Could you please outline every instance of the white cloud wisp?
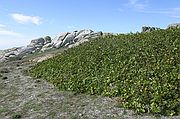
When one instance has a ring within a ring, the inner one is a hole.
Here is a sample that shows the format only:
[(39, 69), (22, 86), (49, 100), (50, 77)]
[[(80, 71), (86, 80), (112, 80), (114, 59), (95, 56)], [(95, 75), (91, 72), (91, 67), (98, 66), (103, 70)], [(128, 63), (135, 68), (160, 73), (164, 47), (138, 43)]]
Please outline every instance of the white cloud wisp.
[(128, 0), (128, 4), (126, 4), (126, 5), (134, 8), (138, 10), (146, 9), (144, 8), (147, 6), (148, 0), (143, 1), (143, 2), (139, 0)]
[(17, 13), (13, 13), (12, 15), (11, 13), (11, 17), (17, 22), (22, 24), (26, 24), (31, 23), (37, 25), (41, 24), (41, 18), (37, 16), (29, 16)]
[(173, 18), (180, 18), (180, 8), (169, 8), (171, 9), (157, 10), (147, 10), (141, 11), (142, 13), (155, 14), (159, 14), (166, 15)]
[(19, 33), (13, 31), (6, 28), (6, 26), (2, 24), (0, 24), (0, 36), (10, 36), (19, 37), (23, 37), (23, 35)]

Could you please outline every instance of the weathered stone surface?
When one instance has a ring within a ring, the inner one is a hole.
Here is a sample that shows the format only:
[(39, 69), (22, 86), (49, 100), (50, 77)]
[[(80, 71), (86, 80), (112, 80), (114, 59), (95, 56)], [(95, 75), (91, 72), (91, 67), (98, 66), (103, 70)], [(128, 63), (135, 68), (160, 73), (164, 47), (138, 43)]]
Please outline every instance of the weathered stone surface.
[(21, 56), (28, 54), (34, 53), (37, 49), (35, 48), (37, 47), (26, 47), (20, 51), (18, 55)]
[(69, 33), (70, 32), (64, 32), (66, 33), (62, 33), (54, 38), (52, 41), (53, 45), (53, 47), (57, 48), (61, 48), (60, 47), (64, 39)]
[(77, 31), (76, 37), (74, 39), (75, 42), (81, 39), (85, 38), (85, 36), (88, 36), (92, 34), (93, 32), (93, 31), (89, 29), (84, 29), (86, 30), (82, 30), (78, 32)]
[(176, 28), (180, 28), (180, 23), (176, 23), (168, 25), (167, 29)]
[(48, 43), (42, 47), (41, 51), (43, 52), (52, 48), (53, 44), (54, 43)]
[[(59, 48), (66, 47), (70, 48), (75, 47), (84, 42), (86, 42), (90, 40), (91, 38), (95, 38), (101, 36), (112, 35), (116, 35), (118, 34), (110, 33), (95, 32), (89, 29), (84, 29), (84, 30), (69, 32), (62, 33), (56, 36), (55, 38), (51, 39), (51, 37), (47, 36), (43, 38), (41, 38), (35, 39), (30, 42), (30, 44), (25, 47), (21, 47), (13, 48), (5, 50), (0, 50), (0, 62), (6, 60), (7, 60), (12, 57), (16, 57), (20, 58), (28, 54), (36, 52), (49, 50), (53, 48)], [(159, 30), (160, 28), (155, 27), (143, 26), (142, 28), (142, 32), (150, 32), (155, 30)], [(171, 24), (166, 28), (180, 28), (180, 23), (176, 23), (175, 24)]]
[(4, 56), (5, 52), (4, 50), (0, 50), (0, 59)]
[[(102, 32), (99, 32), (95, 33), (91, 30), (89, 29), (85, 29), (83, 30), (71, 32), (68, 32), (62, 33), (55, 37), (52, 41), (52, 46), (50, 46), (56, 48), (67, 47), (72, 44), (76, 44), (74, 43), (81, 41), (79, 40), (94, 38), (102, 35)], [(44, 48), (43, 46), (43, 50), (46, 50), (45, 46)], [(46, 48), (49, 49), (49, 48), (50, 47)]]
[(46, 44), (51, 43), (52, 40), (50, 36), (46, 36), (44, 39), (45, 42), (43, 43)]
[(142, 32), (150, 32), (155, 30), (159, 30), (161, 28), (155, 27), (143, 26), (142, 28)]
[(41, 38), (35, 39), (30, 42), (30, 44), (25, 47), (13, 48), (1, 51), (0, 54), (0, 61), (6, 60), (12, 57), (17, 57), (19, 59), (23, 57), (28, 54), (30, 54), (36, 52), (42, 51), (43, 52), (47, 50), (49, 50), (53, 48), (58, 48), (67, 47), (69, 48), (77, 46), (82, 43), (85, 42), (89, 41), (89, 39), (98, 37), (103, 35), (103, 33), (101, 32), (93, 32), (92, 30), (88, 29), (84, 29), (84, 30), (69, 32), (62, 33), (58, 35), (53, 39), (50, 38), (52, 37), (46, 36), (45, 38)]
[(85, 29), (83, 30), (79, 30), (81, 31), (77, 32), (77, 36), (82, 36), (93, 33), (94, 32), (90, 29)]
[(37, 38), (39, 39), (35, 39), (31, 41), (31, 43), (26, 47), (30, 47), (43, 46), (45, 42), (46, 41), (42, 38)]
[(75, 38), (76, 34), (76, 32), (73, 32), (69, 34), (63, 39), (62, 45), (61, 43), (61, 47), (65, 46), (69, 46), (68, 45), (73, 43), (74, 42), (73, 39)]
[(84, 37), (85, 39), (94, 38), (104, 35), (103, 34), (101, 31), (96, 33), (92, 33), (88, 35), (87, 35)]

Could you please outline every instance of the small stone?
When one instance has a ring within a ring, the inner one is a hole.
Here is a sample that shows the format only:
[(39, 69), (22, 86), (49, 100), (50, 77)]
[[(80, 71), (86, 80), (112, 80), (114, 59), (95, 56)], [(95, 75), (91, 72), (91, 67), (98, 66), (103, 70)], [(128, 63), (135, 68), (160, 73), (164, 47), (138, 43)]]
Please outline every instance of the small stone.
[(5, 68), (1, 70), (0, 73), (9, 73), (10, 71), (6, 68)]
[(2, 78), (3, 80), (8, 79), (8, 77), (4, 77)]
[(40, 83), (42, 81), (40, 80), (35, 80), (35, 83)]

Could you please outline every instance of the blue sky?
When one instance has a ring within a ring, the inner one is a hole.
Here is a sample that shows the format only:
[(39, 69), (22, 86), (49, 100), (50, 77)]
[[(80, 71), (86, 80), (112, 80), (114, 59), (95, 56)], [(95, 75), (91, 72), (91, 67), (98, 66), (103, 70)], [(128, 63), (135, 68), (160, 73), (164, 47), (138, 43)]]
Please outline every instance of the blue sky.
[(28, 44), (32, 39), (37, 38), (43, 36), (49, 35), (53, 37), (61, 32), (85, 29), (87, 28), (96, 31), (124, 33), (140, 31), (142, 26), (146, 25), (149, 26), (155, 26), (163, 28), (166, 28), (168, 24), (180, 22), (180, 0), (116, 0), (0, 0), (0, 49), (3, 49), (18, 46), (24, 46)]

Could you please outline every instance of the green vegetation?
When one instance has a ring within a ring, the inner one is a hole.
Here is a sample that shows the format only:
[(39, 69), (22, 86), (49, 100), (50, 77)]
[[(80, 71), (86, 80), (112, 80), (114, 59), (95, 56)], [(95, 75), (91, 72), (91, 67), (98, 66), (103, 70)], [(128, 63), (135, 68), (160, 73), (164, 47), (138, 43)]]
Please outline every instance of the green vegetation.
[(46, 42), (51, 42), (51, 37), (49, 36), (47, 36), (44, 38)]
[(91, 42), (84, 43), (77, 47), (66, 50), (62, 54), (43, 62), (37, 64), (31, 71), (32, 76), (45, 79), (51, 82), (62, 90), (74, 91), (78, 93), (83, 93), (110, 96), (115, 96), (119, 97), (121, 103), (120, 105), (126, 108), (134, 109), (138, 112), (159, 114), (166, 115), (176, 115), (180, 114), (180, 43), (180, 29), (170, 29), (168, 30), (159, 30), (148, 33), (122, 34), (115, 36), (110, 36), (102, 37), (89, 41)]
[(6, 68), (2, 69), (1, 68), (0, 73), (9, 73), (10, 71)]
[(17, 114), (15, 113), (12, 117), (12, 119), (21, 119), (22, 117), (22, 115), (21, 114)]

